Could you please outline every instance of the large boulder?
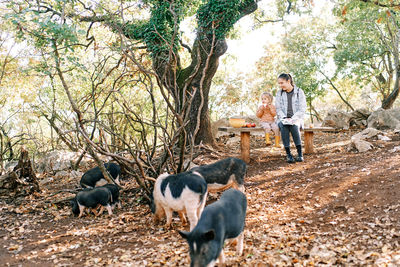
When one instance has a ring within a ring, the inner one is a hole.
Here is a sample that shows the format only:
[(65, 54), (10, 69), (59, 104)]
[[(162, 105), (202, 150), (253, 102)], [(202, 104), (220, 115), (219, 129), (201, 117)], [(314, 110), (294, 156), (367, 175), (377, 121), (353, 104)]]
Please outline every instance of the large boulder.
[(341, 111), (335, 110), (329, 110), (327, 114), (323, 121), (322, 126), (327, 127), (331, 127), (341, 129), (349, 129), (350, 125), (351, 116), (349, 113)]
[(367, 124), (367, 119), (370, 114), (369, 110), (363, 109), (359, 109), (349, 113), (343, 111), (333, 110), (328, 111), (327, 115), (324, 119), (322, 126), (329, 127), (333, 127), (339, 129), (349, 129), (350, 127), (355, 128), (365, 128)]
[(351, 116), (350, 123), (350, 127), (357, 128), (366, 128), (367, 126), (367, 120), (368, 118), (371, 114), (371, 112), (366, 109), (358, 109), (350, 113), (350, 118)]
[(379, 109), (373, 112), (372, 113), (368, 118), (367, 122), (369, 127), (380, 129), (400, 129), (400, 108), (395, 108), (397, 109), (389, 109), (387, 110), (383, 109)]

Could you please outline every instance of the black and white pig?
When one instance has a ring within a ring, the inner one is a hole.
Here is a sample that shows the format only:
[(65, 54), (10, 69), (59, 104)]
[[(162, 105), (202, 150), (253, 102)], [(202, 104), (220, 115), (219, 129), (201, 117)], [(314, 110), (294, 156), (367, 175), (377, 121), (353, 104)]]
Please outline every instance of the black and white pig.
[(120, 193), (119, 192), (119, 187), (117, 185), (113, 184), (104, 184), (106, 185), (101, 186), (106, 188), (111, 192), (112, 196), (112, 200), (111, 205), (113, 210), (115, 206), (118, 206), (118, 208), (122, 208), (122, 206), (121, 202), (119, 198)]
[(186, 213), (190, 223), (190, 229), (192, 230), (195, 226), (204, 208), (207, 197), (207, 184), (202, 176), (195, 172), (183, 172), (185, 173), (173, 174), (164, 173), (160, 175), (155, 182), (153, 191), (154, 217), (156, 224), (166, 214), (166, 227), (170, 227), (172, 220), (173, 211), (177, 211), (180, 216), (184, 224), (186, 221), (184, 213)]
[[(72, 201), (71, 199), (72, 211), (75, 215), (79, 215), (79, 217), (83, 216), (85, 209), (90, 209), (96, 216), (101, 215), (105, 207), (107, 210), (109, 215), (113, 215), (112, 214), (111, 204), (113, 200), (111, 191), (105, 187), (97, 187), (92, 189), (86, 188), (79, 192), (77, 194)], [(101, 207), (99, 212), (96, 211), (99, 206)]]
[[(93, 188), (97, 186), (101, 186), (106, 184), (109, 183), (105, 179), (103, 174), (98, 166), (91, 169), (84, 173), (80, 181), (80, 184), (82, 188)], [(104, 166), (113, 178), (118, 185), (119, 183), (119, 177), (121, 173), (121, 169), (119, 165), (115, 163), (105, 163)]]
[(225, 262), (223, 250), (224, 243), (226, 239), (237, 239), (237, 254), (240, 255), (243, 253), (243, 235), (247, 205), (246, 195), (238, 190), (231, 188), (223, 193), (219, 200), (205, 207), (197, 225), (191, 232), (187, 232), (179, 231), (180, 235), (187, 240), (190, 250), (191, 266), (214, 266), (218, 258), (221, 264)]
[(247, 168), (247, 164), (242, 160), (234, 157), (230, 157), (225, 159), (217, 161), (214, 163), (200, 166), (192, 168), (190, 171), (194, 171), (199, 173), (203, 176), (207, 183), (209, 192), (216, 192), (225, 190), (231, 187), (239, 190), (243, 192), (245, 191), (244, 184), (244, 178), (246, 174)]

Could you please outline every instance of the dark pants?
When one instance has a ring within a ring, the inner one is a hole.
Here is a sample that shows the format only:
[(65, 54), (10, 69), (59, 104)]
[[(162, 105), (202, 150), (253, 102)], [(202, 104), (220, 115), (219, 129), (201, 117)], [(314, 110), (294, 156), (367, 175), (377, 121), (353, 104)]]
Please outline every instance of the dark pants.
[(290, 133), (291, 133), (293, 140), (297, 148), (299, 145), (301, 148), (301, 143), (300, 132), (299, 127), (296, 125), (283, 125), (281, 121), (280, 123), (279, 121), (278, 126), (280, 129), (282, 141), (285, 148), (289, 148), (290, 146)]

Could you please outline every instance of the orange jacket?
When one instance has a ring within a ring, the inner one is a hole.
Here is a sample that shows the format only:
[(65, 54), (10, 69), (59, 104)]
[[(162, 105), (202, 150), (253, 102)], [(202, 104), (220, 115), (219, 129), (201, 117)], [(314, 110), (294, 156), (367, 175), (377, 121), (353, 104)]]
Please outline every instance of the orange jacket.
[(274, 118), (276, 115), (276, 109), (274, 105), (272, 104), (271, 104), (267, 106), (261, 105), (258, 109), (256, 113), (256, 116), (261, 119), (259, 120), (262, 122), (274, 122)]

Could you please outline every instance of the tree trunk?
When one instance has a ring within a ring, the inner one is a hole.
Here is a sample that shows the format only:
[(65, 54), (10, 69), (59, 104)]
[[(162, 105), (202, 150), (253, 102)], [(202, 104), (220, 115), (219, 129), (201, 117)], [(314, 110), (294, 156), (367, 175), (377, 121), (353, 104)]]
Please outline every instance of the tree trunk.
[(28, 154), (28, 151), (22, 148), (18, 164), (14, 167), (13, 171), (2, 176), (0, 176), (0, 195), (1, 195), (13, 198), (16, 197), (29, 195), (35, 192), (39, 192), (40, 190), (38, 182), (35, 174), (33, 170), (31, 161)]
[[(14, 157), (14, 152), (13, 150), (11, 141), (7, 133), (3, 127), (0, 127), (1, 133), (2, 131), (1, 140), (1, 147), (0, 151), (1, 155), (1, 159), (2, 159), (6, 158), (4, 157), (8, 149), (9, 152), (8, 161), (11, 161)], [(4, 142), (5, 143), (5, 147), (3, 147), (3, 142)], [(5, 139), (4, 141), (3, 140), (3, 135)]]
[[(196, 92), (191, 100), (191, 105), (189, 110), (189, 120), (185, 127), (188, 138), (194, 138), (194, 144), (205, 143), (214, 144), (214, 140), (211, 129), (211, 125), (208, 106), (210, 89), (212, 80), (218, 68), (219, 63), (219, 59), (227, 50), (227, 45), (224, 37), (217, 37), (215, 33), (218, 28), (218, 22), (214, 21), (204, 28), (200, 27), (197, 31), (197, 36), (191, 50), (191, 65), (185, 69), (179, 69), (179, 56), (172, 58), (165, 53), (161, 53), (153, 59), (153, 68), (158, 75), (162, 83), (169, 91), (174, 98), (175, 102), (175, 109), (179, 114), (185, 107), (185, 97), (190, 97), (190, 92)], [(254, 12), (257, 8), (257, 1), (248, 1), (243, 3), (239, 11), (241, 15), (236, 18), (232, 18), (234, 23), (243, 17)], [(169, 58), (169, 61), (164, 59)]]
[[(190, 86), (197, 88), (196, 93), (193, 99), (189, 114), (189, 122), (186, 128), (188, 133), (192, 136), (195, 135), (195, 144), (199, 144), (201, 142), (209, 144), (214, 144), (214, 140), (211, 129), (211, 125), (208, 106), (209, 106), (209, 94), (212, 80), (218, 68), (219, 62), (219, 58), (227, 51), (227, 45), (225, 39), (215, 41), (215, 38), (208, 36), (208, 38), (201, 37), (196, 40), (194, 45), (194, 55), (192, 64), (189, 68), (191, 73), (196, 70), (196, 66), (199, 65), (200, 67), (193, 79)], [(195, 51), (195, 50), (199, 50), (199, 56)], [(199, 41), (200, 39), (204, 41)]]
[(400, 80), (400, 70), (397, 70), (396, 75), (396, 79), (394, 84), (394, 88), (392, 92), (384, 99), (383, 99), (381, 108), (382, 107), (384, 109), (390, 109), (393, 105), (399, 94)]

